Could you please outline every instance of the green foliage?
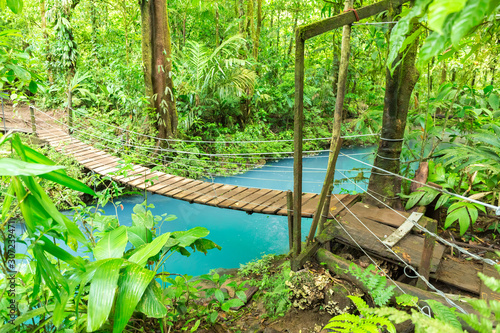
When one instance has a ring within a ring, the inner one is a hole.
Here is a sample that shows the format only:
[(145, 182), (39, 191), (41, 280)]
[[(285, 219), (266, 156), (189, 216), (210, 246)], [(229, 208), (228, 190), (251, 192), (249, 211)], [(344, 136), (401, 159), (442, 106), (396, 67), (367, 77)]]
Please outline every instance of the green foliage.
[(354, 276), (367, 288), (371, 295), (375, 304), (379, 306), (383, 306), (387, 304), (390, 299), (393, 295), (394, 286), (387, 286), (387, 279), (384, 275), (374, 274), (373, 275), (372, 271), (376, 271), (375, 265), (371, 264), (364, 270), (356, 264), (351, 264), (349, 268), (349, 272)]
[[(498, 331), (498, 324), (500, 321), (500, 302), (493, 299), (488, 301), (481, 299), (470, 299), (466, 301), (477, 311), (479, 315), (471, 314), (458, 314), (458, 316), (479, 333), (494, 332)], [(485, 285), (493, 291), (497, 293), (500, 289), (500, 280), (493, 277), (489, 277), (479, 272), (478, 275)], [(495, 269), (500, 273), (500, 265), (494, 265)], [(497, 329), (493, 330), (496, 325)]]
[(246, 277), (253, 275), (259, 276), (260, 275), (264, 275), (269, 272), (274, 262), (277, 258), (277, 256), (273, 254), (264, 254), (261, 258), (253, 260), (245, 264), (241, 264), (238, 272), (241, 276)]
[(365, 332), (378, 333), (382, 329), (384, 329), (391, 333), (395, 333), (396, 330), (393, 324), (385, 317), (376, 315), (368, 311), (369, 307), (360, 297), (354, 296), (348, 296), (356, 306), (360, 314), (359, 316), (357, 315), (346, 313), (333, 317), (324, 328), (331, 330), (334, 332)]
[[(190, 255), (185, 247), (204, 252), (220, 246), (204, 238), (209, 232), (204, 228), (194, 228), (188, 231), (168, 233), (157, 236), (150, 232), (162, 218), (157, 218), (145, 212), (145, 208), (135, 208), (134, 223), (131, 227), (120, 226), (116, 223), (89, 223), (93, 228), (86, 228), (88, 240), (75, 223), (59, 212), (34, 177), (45, 177), (66, 186), (77, 188), (93, 194), (91, 189), (67, 176), (61, 168), (39, 153), (24, 146), (17, 135), (2, 141), (9, 141), (22, 162), (9, 163), (2, 176), (11, 178), (10, 196), (4, 200), (2, 211), (2, 230), (10, 218), (9, 211), (15, 195), (28, 229), (24, 239), (29, 245), (29, 264), (31, 269), (20, 278), (30, 277), (31, 291), (27, 289), (20, 295), (27, 298), (32, 306), (41, 304), (43, 298), (44, 315), (52, 316), (52, 325), (59, 326), (71, 316), (81, 314), (71, 327), (78, 331), (86, 327), (89, 332), (105, 327), (114, 332), (122, 332), (134, 312), (139, 309), (153, 316), (166, 316), (166, 309), (159, 299), (155, 279), (158, 270), (171, 252), (178, 251), (185, 255)], [(94, 257), (95, 261), (72, 255), (55, 244), (55, 238), (76, 251), (79, 243), (87, 247)], [(29, 311), (12, 324), (3, 325), (2, 332), (25, 324), (19, 320), (30, 316), (39, 317), (40, 311)], [(129, 239), (129, 230), (133, 247), (125, 252)], [(97, 222), (101, 221), (98, 214), (87, 215), (87, 219), (98, 217)], [(41, 320), (38, 329), (50, 322)], [(54, 242), (48, 239), (45, 235), (53, 237)], [(52, 262), (55, 258), (57, 265)]]
[(402, 294), (398, 296), (396, 296), (396, 303), (401, 306), (408, 307), (413, 307), (417, 306), (418, 302), (418, 297), (408, 294)]
[[(468, 34), (484, 22), (489, 25), (493, 25), (495, 19), (493, 15), (497, 9), (499, 3), (495, 0), (483, 0), (479, 1), (469, 0), (454, 1), (446, 0), (421, 0), (416, 1), (412, 9), (396, 24), (391, 35), (391, 50), (388, 59), (388, 64), (391, 65), (398, 52), (403, 52), (409, 43), (408, 40), (415, 37), (406, 35), (410, 29), (411, 24), (425, 19), (424, 13), (427, 13), (427, 22), (429, 27), (432, 31), (425, 40), (419, 52), (419, 60), (420, 64), (427, 64), (432, 58), (441, 54), (446, 50), (447, 56), (456, 51), (466, 47), (468, 43), (459, 44)], [(451, 45), (453, 47), (448, 50)]]

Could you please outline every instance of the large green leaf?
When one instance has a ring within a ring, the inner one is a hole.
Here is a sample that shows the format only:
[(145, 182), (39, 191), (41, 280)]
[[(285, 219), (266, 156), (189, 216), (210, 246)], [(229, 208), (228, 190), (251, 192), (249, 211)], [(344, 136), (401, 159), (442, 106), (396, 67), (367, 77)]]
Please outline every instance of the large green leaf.
[(9, 333), (16, 332), (15, 328), (28, 321), (34, 318), (44, 314), (47, 312), (53, 311), (55, 305), (51, 304), (53, 305), (49, 305), (31, 310), (27, 312), (22, 314), (18, 317), (15, 319), (13, 324), (9, 323), (8, 323), (4, 325), (0, 328), (0, 333)]
[(56, 245), (46, 237), (44, 235), (40, 238), (43, 242), (43, 249), (55, 257), (63, 261), (80, 270), (85, 270), (85, 264), (81, 258), (73, 256), (65, 250), (60, 247)]
[(132, 227), (128, 227), (127, 232), (129, 240), (135, 248), (137, 248), (152, 241), (152, 235), (151, 230), (150, 230), (144, 226), (134, 226)]
[(428, 12), (428, 22), (429, 26), (432, 30), (436, 31), (441, 34), (443, 33), (442, 27), (448, 15), (460, 11), (465, 6), (466, 0), (435, 0), (429, 5)]
[(91, 281), (91, 283), (88, 301), (88, 312), (87, 331), (91, 332), (100, 328), (104, 323), (108, 317), (112, 308), (117, 286), (120, 270), (120, 268), (124, 261), (124, 259), (113, 259), (104, 263), (98, 267)]
[(156, 255), (163, 247), (170, 237), (170, 233), (165, 233), (154, 239), (151, 243), (143, 245), (143, 246), (136, 250), (128, 260), (131, 262), (136, 263), (140, 266), (144, 266), (149, 258)]
[(62, 169), (65, 167), (61, 166), (51, 166), (25, 162), (24, 161), (8, 158), (2, 158), (0, 161), (0, 176), (35, 176), (49, 173), (55, 170)]
[(191, 244), (192, 248), (194, 246), (196, 250), (205, 254), (206, 255), (208, 250), (215, 249), (221, 250), (222, 249), (219, 245), (208, 239), (202, 238), (197, 240), (196, 240), (192, 246)]
[(173, 232), (172, 234), (172, 238), (175, 238), (179, 243), (178, 245), (182, 247), (186, 247), (192, 245), (197, 239), (205, 237), (210, 233), (209, 230), (203, 227), (196, 227), (186, 231), (181, 231)]
[[(58, 170), (46, 174), (40, 175), (40, 177), (58, 183), (67, 187), (74, 190), (92, 195), (95, 195), (95, 192), (86, 185), (77, 180), (67, 176), (64, 170)], [(53, 161), (49, 159), (42, 154), (30, 148), (16, 140), (14, 140), (13, 145), (17, 152), (22, 151), (26, 160), (26, 162), (30, 162), (48, 165), (51, 166), (56, 164)]]
[(400, 20), (394, 27), (391, 32), (390, 39), (390, 47), (389, 54), (387, 60), (387, 64), (390, 68), (400, 52), (403, 51), (402, 48), (408, 33), (410, 30), (411, 24), (410, 24), (413, 19), (422, 16), (431, 0), (417, 0), (413, 8), (409, 11), (407, 15)]
[(93, 250), (94, 255), (97, 260), (100, 260), (110, 258), (121, 258), (128, 242), (127, 233), (127, 229), (125, 226), (121, 226), (111, 231), (106, 233), (98, 242)]
[(136, 308), (144, 293), (144, 292), (155, 276), (155, 272), (144, 268), (136, 264), (129, 264), (124, 270), (123, 274), (120, 276), (118, 293), (116, 301), (113, 330), (113, 333), (121, 333), (127, 324)]
[(35, 181), (33, 177), (22, 176), (23, 181), (31, 192), (40, 205), (52, 219), (58, 223), (59, 225), (67, 230), (69, 236), (77, 240), (83, 244), (87, 244), (88, 241), (76, 224), (68, 219), (68, 218), (59, 212), (52, 201), (48, 196), (43, 188)]
[(157, 282), (154, 280), (149, 284), (136, 308), (136, 310), (141, 312), (145, 314), (146, 316), (154, 318), (162, 318), (166, 316), (168, 312), (162, 301), (162, 293), (159, 287)]
[(7, 0), (7, 5), (15, 14), (19, 14), (22, 10), (23, 6), (23, 1), (21, 0)]
[(474, 27), (481, 23), (485, 16), (489, 8), (490, 0), (469, 0), (463, 9), (458, 17), (454, 22), (451, 32), (451, 40), (453, 45), (457, 46), (462, 38), (468, 34)]

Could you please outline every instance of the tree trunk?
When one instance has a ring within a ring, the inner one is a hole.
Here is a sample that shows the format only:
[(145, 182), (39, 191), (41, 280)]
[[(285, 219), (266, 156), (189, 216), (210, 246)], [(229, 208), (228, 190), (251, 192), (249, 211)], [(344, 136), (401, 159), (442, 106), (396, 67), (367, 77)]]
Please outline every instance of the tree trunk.
[(257, 21), (256, 30), (254, 38), (253, 49), (253, 56), (255, 60), (258, 60), (259, 46), (261, 30), (262, 20), (262, 0), (257, 0)]
[(243, 34), (245, 30), (245, 23), (243, 19), (244, 15), (245, 15), (244, 11), (243, 0), (236, 0), (238, 1), (239, 19), (239, 33), (243, 35)]
[(45, 49), (47, 65), (47, 69), (48, 79), (50, 83), (53, 83), (53, 74), (52, 67), (51, 62), (52, 64), (52, 58), (50, 54), (50, 44), (46, 23), (46, 13), (45, 0), (41, 0), (40, 3), (41, 25), (43, 37), (45, 44)]
[(220, 43), (219, 28), (219, 14), (218, 5), (219, 4), (215, 3), (215, 13), (216, 33), (215, 37), (216, 41), (216, 47), (219, 47)]
[(294, 33), (296, 29), (298, 21), (298, 14), (299, 16), (298, 8), (295, 12), (295, 16), (294, 20), (293, 31), (292, 35), (291, 35), (287, 53), (288, 57), (290, 57), (292, 49), (294, 38)]
[(151, 104), (157, 113), (156, 128), (157, 126), (159, 138), (170, 138), (176, 135), (178, 121), (172, 76), (172, 64), (171, 39), (168, 18), (168, 9), (166, 0), (142, 0), (141, 5), (142, 31), (142, 50), (144, 70), (145, 89), (146, 95), (151, 98)]
[(247, 5), (247, 11), (246, 16), (247, 14), (246, 23), (246, 30), (248, 38), (254, 41), (255, 32), (254, 17), (254, 0), (248, 0)]
[[(410, 46), (402, 62), (396, 67), (392, 76), (388, 67), (386, 70), (386, 86), (384, 102), (383, 125), (378, 149), (374, 164), (378, 169), (373, 167), (368, 187), (368, 192), (383, 202), (394, 208), (401, 208), (401, 202), (398, 196), (401, 188), (401, 178), (387, 174), (380, 170), (383, 169), (395, 174), (399, 174), (400, 170), (400, 157), (411, 95), (419, 76), (419, 73), (415, 66), (415, 62), (419, 38), (417, 38)], [(365, 196), (365, 202), (375, 205), (380, 206), (380, 203), (369, 195)], [(401, 60), (402, 54), (400, 53), (392, 65), (396, 64)], [(413, 28), (410, 34), (414, 32), (416, 28)]]

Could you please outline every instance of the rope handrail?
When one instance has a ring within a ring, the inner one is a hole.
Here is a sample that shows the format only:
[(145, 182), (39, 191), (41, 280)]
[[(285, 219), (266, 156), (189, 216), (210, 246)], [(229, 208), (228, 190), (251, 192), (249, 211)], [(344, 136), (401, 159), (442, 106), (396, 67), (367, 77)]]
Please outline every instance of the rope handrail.
[(477, 200), (447, 191), (419, 181), (400, 175), (376, 166), (370, 164), (355, 158), (347, 154), (340, 152), (340, 155), (345, 156), (353, 160), (370, 167), (386, 173), (388, 175), (394, 176), (426, 187), (431, 188), (439, 192), (452, 196), (459, 198), (463, 200), (478, 204), (490, 209), (494, 210), (497, 215), (500, 215), (500, 207), (496, 206)]
[[(417, 223), (412, 221), (415, 227), (428, 234), (434, 237), (438, 240), (444, 244), (453, 248), (464, 254), (469, 256), (479, 261), (482, 261), (490, 265), (495, 265), (496, 263), (495, 261), (487, 258), (483, 258), (466, 250), (466, 249), (450, 242), (436, 234), (428, 230), (428, 229)], [(403, 218), (407, 220), (407, 217), (372, 194), (367, 190), (364, 189), (357, 184), (343, 173), (339, 172), (352, 183), (361, 190), (365, 193), (379, 202)], [(379, 195), (378, 193), (375, 194)]]
[[(100, 123), (106, 125), (119, 129), (124, 132), (127, 132), (150, 138), (156, 140), (171, 142), (203, 143), (211, 143), (230, 144), (235, 143), (239, 144), (260, 143), (290, 142), (295, 141), (292, 139), (287, 139), (265, 140), (239, 140), (229, 141), (207, 140), (193, 140), (171, 139), (160, 138), (153, 136), (129, 130), (100, 120), (96, 118), (90, 117), (86, 114), (78, 110), (70, 108), (75, 112)], [(381, 134), (371, 133), (372, 134), (350, 135), (343, 136), (340, 138), (352, 138), (374, 136), (378, 136)], [(325, 137), (323, 138), (308, 138), (302, 140), (304, 141), (320, 141), (331, 140), (331, 137)], [(39, 110), (37, 111), (44, 112)]]

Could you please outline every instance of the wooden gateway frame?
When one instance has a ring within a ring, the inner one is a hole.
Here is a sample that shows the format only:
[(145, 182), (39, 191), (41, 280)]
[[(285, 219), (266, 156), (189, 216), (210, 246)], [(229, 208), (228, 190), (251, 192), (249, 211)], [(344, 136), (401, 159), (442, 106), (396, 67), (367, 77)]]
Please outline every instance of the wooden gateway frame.
[[(294, 115), (294, 180), (293, 203), (293, 222), (291, 235), (292, 239), (291, 244), (293, 244), (292, 254), (296, 258), (301, 252), (301, 225), (302, 191), (302, 173), (303, 133), (303, 105), (305, 58), (304, 53), (306, 40), (335, 29), (378, 14), (386, 10), (400, 6), (410, 0), (385, 0), (359, 9), (350, 11), (322, 20), (306, 25), (297, 27), (295, 33), (295, 92)], [(322, 214), (318, 210), (316, 214)]]

